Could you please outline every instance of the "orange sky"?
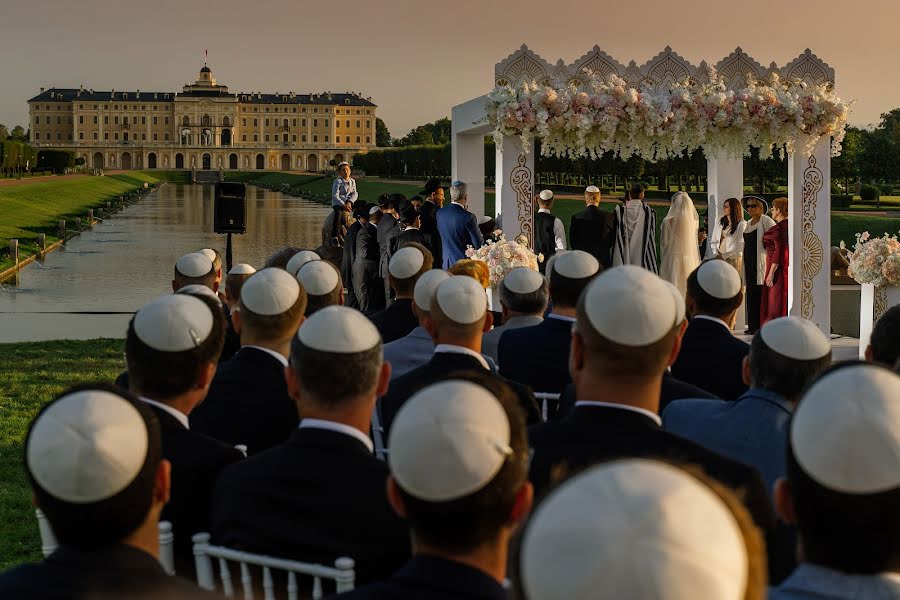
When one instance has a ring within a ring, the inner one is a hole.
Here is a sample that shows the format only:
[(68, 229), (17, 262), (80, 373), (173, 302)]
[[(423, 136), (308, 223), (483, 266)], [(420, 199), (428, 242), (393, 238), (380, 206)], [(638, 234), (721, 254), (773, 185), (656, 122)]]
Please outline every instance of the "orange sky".
[(566, 1), (560, 2), (469, 0), (346, 0), (342, 2), (295, 0), (141, 0), (142, 8), (133, 0), (27, 0), (0, 0), (0, 122), (10, 126), (27, 121), (27, 100), (43, 87), (88, 87), (96, 89), (174, 91), (195, 78), (207, 47), (215, 76), (234, 91), (302, 92), (355, 90), (372, 97), (393, 136), (401, 135), (416, 125), (448, 115), (453, 105), (489, 91), (494, 64), (524, 43), (553, 64), (559, 57), (569, 63), (596, 44), (624, 64), (634, 58), (640, 65), (668, 44), (695, 65), (704, 59), (714, 63), (739, 46), (764, 65), (784, 65), (808, 47), (836, 69), (837, 90), (845, 98), (857, 100), (850, 122), (857, 124), (875, 123), (881, 113), (900, 106), (900, 69), (896, 44), (900, 3), (896, 0), (848, 0), (720, 2), (693, 0)]

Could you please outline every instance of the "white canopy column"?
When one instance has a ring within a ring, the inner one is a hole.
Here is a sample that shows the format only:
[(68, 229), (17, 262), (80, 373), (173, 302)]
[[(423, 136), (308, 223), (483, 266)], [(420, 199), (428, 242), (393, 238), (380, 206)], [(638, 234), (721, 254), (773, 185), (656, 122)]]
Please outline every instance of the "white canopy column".
[(453, 107), (451, 126), (451, 179), (468, 183), (469, 211), (479, 217), (485, 214), (485, 164), (484, 137), (490, 133), (490, 128), (484, 121), (486, 117), (486, 95)]
[[(730, 157), (716, 157), (707, 159), (708, 231), (707, 253), (705, 259), (714, 256), (714, 241), (719, 239), (721, 232), (719, 220), (724, 213), (724, 201), (729, 198), (741, 198), (743, 194), (743, 159)], [(746, 328), (746, 302), (738, 311), (734, 330), (743, 333)]]
[(508, 240), (512, 240), (523, 234), (527, 237), (529, 247), (534, 247), (533, 223), (534, 219), (534, 146), (526, 153), (521, 141), (518, 137), (504, 137), (502, 147), (496, 151), (496, 198), (497, 222)]

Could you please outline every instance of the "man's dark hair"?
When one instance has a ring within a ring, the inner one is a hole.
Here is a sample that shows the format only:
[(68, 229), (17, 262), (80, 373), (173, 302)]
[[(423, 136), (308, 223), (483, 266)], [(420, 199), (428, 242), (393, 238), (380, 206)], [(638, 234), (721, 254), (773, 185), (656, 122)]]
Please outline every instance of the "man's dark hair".
[(892, 307), (883, 314), (875, 324), (871, 334), (870, 341), (872, 352), (872, 360), (883, 365), (892, 366), (900, 359), (900, 305)]
[(636, 183), (631, 186), (630, 191), (630, 199), (640, 199), (643, 194), (644, 194), (645, 190), (643, 186), (639, 183)]
[(563, 276), (554, 268), (549, 279), (549, 293), (553, 306), (575, 307), (583, 291), (587, 286), (602, 270), (588, 277), (575, 279)]
[(548, 285), (546, 279), (539, 288), (533, 292), (523, 294), (510, 291), (505, 285), (502, 279), (498, 287), (499, 298), (502, 305), (506, 306), (508, 310), (525, 314), (542, 314), (547, 307), (548, 299)]
[(125, 349), (130, 389), (137, 394), (162, 401), (186, 392), (194, 386), (205, 363), (217, 363), (223, 350), (226, 322), (222, 308), (211, 299), (201, 295), (189, 294), (205, 304), (212, 314), (213, 326), (207, 338), (196, 347), (182, 352), (165, 352), (154, 349), (140, 340), (134, 329), (134, 318), (130, 321), (126, 337)]
[[(431, 502), (419, 499), (409, 494), (397, 485), (406, 510), (406, 517), (415, 538), (428, 545), (449, 552), (467, 552), (494, 538), (508, 520), (518, 494), (527, 480), (528, 449), (524, 414), (511, 387), (503, 381), (486, 373), (471, 371), (461, 371), (441, 377), (436, 381), (465, 380), (482, 386), (495, 396), (504, 408), (510, 424), (510, 446), (513, 451), (494, 478), (479, 490), (461, 498), (445, 502)], [(437, 381), (422, 382), (428, 386)]]
[(158, 420), (151, 410), (133, 395), (113, 385), (100, 383), (78, 385), (67, 390), (45, 405), (29, 427), (24, 445), (26, 449), (34, 426), (41, 414), (62, 397), (75, 392), (87, 390), (100, 390), (112, 393), (132, 403), (138, 411), (148, 430), (148, 448), (144, 463), (134, 480), (118, 493), (107, 499), (91, 503), (71, 503), (54, 497), (41, 488), (30, 471), (27, 460), (23, 461), (37, 505), (45, 514), (60, 545), (78, 548), (95, 548), (122, 541), (139, 528), (146, 518), (152, 504), (158, 466), (162, 458), (162, 446)]
[(286, 269), (287, 264), (293, 256), (301, 251), (303, 249), (296, 247), (286, 246), (277, 250), (266, 260), (263, 268), (277, 267), (276, 268)]
[[(705, 261), (689, 275), (687, 281), (686, 296), (693, 299), (697, 312), (719, 318), (726, 316), (741, 306), (743, 299), (743, 292), (739, 291), (737, 295), (732, 298), (726, 299), (716, 298), (705, 291), (700, 285), (698, 281), (698, 271), (707, 261)], [(723, 260), (719, 258), (709, 260)]]
[(383, 210), (397, 209), (397, 200), (390, 194), (385, 193), (378, 197), (378, 206)]
[[(331, 409), (339, 407), (375, 387), (383, 361), (383, 355), (381, 342), (371, 349), (366, 351), (348, 354), (322, 351), (305, 346), (300, 340), (298, 336), (294, 336), (291, 345), (290, 365), (300, 381), (300, 386), (305, 392), (303, 401), (321, 407)], [(324, 376), (328, 373), (337, 373), (335, 366), (339, 366), (339, 376), (335, 377)]]
[(758, 331), (752, 339), (749, 357), (749, 364), (753, 386), (773, 391), (790, 401), (796, 401), (814, 378), (831, 364), (831, 352), (819, 359), (809, 360), (792, 359), (778, 353), (766, 344)]

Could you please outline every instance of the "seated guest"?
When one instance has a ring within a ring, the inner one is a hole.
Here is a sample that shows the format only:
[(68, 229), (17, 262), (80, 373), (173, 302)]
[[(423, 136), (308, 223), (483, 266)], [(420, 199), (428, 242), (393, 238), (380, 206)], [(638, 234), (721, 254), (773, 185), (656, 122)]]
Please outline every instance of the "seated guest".
[(878, 319), (873, 328), (868, 345), (865, 351), (865, 357), (867, 361), (884, 365), (892, 368), (900, 358), (900, 306), (894, 306), (889, 309)]
[(320, 261), (322, 260), (319, 254), (311, 250), (301, 250), (292, 256), (284, 268), (292, 275), (296, 276), (300, 269), (307, 263), (313, 261)]
[(129, 325), (125, 345), (131, 391), (149, 406), (159, 421), (162, 440), (163, 457), (171, 463), (171, 499), (163, 511), (163, 519), (172, 522), (175, 538), (176, 571), (186, 576), (194, 570), (191, 535), (210, 530), (208, 514), (213, 484), (221, 469), (243, 457), (239, 451), (217, 440), (190, 430), (188, 416), (205, 398), (215, 373), (224, 335), (224, 318), (213, 301), (184, 295), (170, 295), (155, 299), (139, 310)]
[(174, 277), (171, 283), (172, 291), (175, 292), (184, 287), (193, 284), (204, 285), (214, 292), (218, 292), (218, 285), (216, 271), (213, 262), (203, 253), (198, 252), (184, 255), (178, 259), (175, 265)]
[(208, 257), (212, 261), (216, 274), (216, 283), (218, 288), (221, 288), (223, 276), (222, 265), (222, 259), (220, 253), (216, 250), (208, 248), (205, 248), (198, 251)]
[(536, 325), (508, 331), (502, 335), (498, 348), (498, 355), (501, 375), (531, 387), (535, 391), (549, 393), (561, 393), (572, 380), (569, 371), (569, 357), (572, 325), (575, 320), (576, 308), (579, 296), (600, 270), (600, 265), (596, 258), (584, 251), (574, 250), (557, 256), (549, 269), (549, 293), (553, 309), (542, 322)]
[(212, 505), (213, 537), (219, 543), (242, 550), (326, 565), (345, 555), (354, 559), (357, 584), (386, 578), (410, 556), (405, 524), (392, 512), (384, 491), (388, 472), (386, 464), (373, 456), (373, 445), (368, 435), (375, 398), (387, 389), (391, 367), (382, 361), (380, 336), (372, 324), (357, 310), (332, 305), (315, 313), (304, 324), (292, 341), (290, 366), (286, 370), (290, 394), (303, 418), (284, 443), (224, 470), (217, 486)]
[(344, 305), (343, 284), (338, 270), (328, 261), (317, 260), (308, 262), (299, 268), (296, 276), (306, 293), (307, 301), (305, 316), (308, 317), (322, 308), (333, 305)]
[(450, 267), (447, 271), (452, 275), (459, 275), (471, 277), (480, 283), (485, 290), (490, 286), (490, 273), (486, 263), (479, 260), (465, 258), (459, 260)]
[(686, 300), (688, 314), (691, 318), (677, 359), (672, 366), (672, 374), (680, 380), (701, 388), (725, 400), (735, 400), (748, 389), (742, 378), (743, 361), (749, 353), (749, 345), (734, 336), (732, 331), (743, 297), (740, 275), (729, 263), (720, 259), (712, 259), (704, 262), (688, 276)]
[(251, 455), (283, 442), (292, 431), (298, 417), (296, 407), (288, 393), (284, 374), (291, 341), (304, 318), (307, 294), (297, 280), (282, 269), (266, 268), (252, 275), (243, 286), (239, 305), (233, 313), (235, 328), (241, 338), (242, 347), (230, 361), (219, 366), (206, 399), (190, 416), (191, 428), (231, 445), (243, 444)]
[(430, 305), (437, 287), (442, 282), (451, 277), (445, 270), (433, 269), (419, 277), (414, 287), (413, 300), (411, 308), (418, 322), (418, 326), (405, 336), (384, 345), (384, 359), (392, 365), (392, 381), (398, 377), (428, 362), (434, 353), (434, 343), (425, 325), (430, 317)]
[(750, 389), (735, 401), (686, 399), (674, 402), (663, 412), (663, 425), (666, 430), (697, 442), (714, 451), (757, 468), (762, 475), (768, 490), (772, 493), (775, 481), (784, 475), (786, 442), (789, 421), (801, 394), (812, 380), (831, 363), (831, 345), (829, 339), (811, 322), (798, 317), (783, 317), (767, 322), (753, 338), (749, 356), (744, 359), (743, 376)]
[(595, 466), (565, 482), (540, 503), (524, 527), (516, 563), (512, 566), (517, 597), (527, 600), (646, 600), (673, 599), (708, 600), (764, 600), (766, 579), (763, 541), (747, 512), (733, 493), (711, 482), (707, 484), (675, 466), (651, 460), (628, 459)]
[(287, 264), (294, 255), (295, 255), (302, 250), (300, 248), (289, 246), (285, 246), (275, 251), (266, 261), (263, 268), (273, 268), (271, 267), (286, 269)]
[(498, 286), (498, 293), (502, 311), (502, 324), (485, 333), (482, 338), (482, 352), (498, 363), (498, 347), (501, 336), (507, 331), (537, 325), (543, 321), (543, 315), (548, 303), (548, 288), (546, 280), (539, 272), (520, 266), (508, 272)]
[(489, 381), (490, 388), (468, 381), (450, 380), (430, 385), (414, 395), (399, 413), (389, 440), (391, 473), (386, 491), (393, 509), (408, 521), (413, 548), (413, 558), (387, 580), (338, 596), (342, 600), (443, 600), (469, 598), (506, 599), (504, 588), (509, 543), (513, 533), (530, 508), (533, 495), (526, 476), (528, 455), (524, 423), (513, 392), (497, 380)]
[(802, 550), (801, 563), (789, 577), (769, 594), (771, 600), (863, 599), (900, 598), (900, 480), (900, 377), (880, 366), (856, 363), (837, 367), (827, 373), (809, 388), (796, 408), (789, 430), (786, 478), (777, 483), (775, 497), (777, 511), (784, 520), (797, 526)]
[[(441, 282), (435, 290), (425, 325), (435, 344), (434, 354), (427, 363), (391, 381), (388, 393), (380, 402), (381, 423), (388, 434), (396, 414), (413, 393), (424, 384), (456, 371), (492, 372), (490, 365), (480, 353), (482, 334), (490, 328), (492, 319), (488, 311), (485, 293), (480, 284), (471, 277), (455, 276)], [(540, 414), (531, 390), (517, 383), (511, 383), (516, 393), (528, 423), (540, 422)]]
[(219, 597), (198, 589), (186, 580), (168, 575), (159, 564), (158, 524), (170, 490), (169, 463), (163, 457), (159, 423), (151, 410), (128, 393), (114, 388), (81, 386), (68, 391), (44, 407), (32, 423), (25, 440), (24, 463), (35, 503), (44, 513), (60, 546), (41, 563), (20, 565), (0, 575), (0, 597), (6, 599), (51, 600), (186, 599)]
[(247, 278), (257, 270), (248, 264), (242, 263), (234, 266), (225, 278), (224, 292), (220, 294), (226, 318), (226, 326), (225, 341), (220, 362), (228, 361), (240, 348), (240, 337), (234, 329), (230, 311), (239, 304), (240, 290)]
[(395, 301), (385, 309), (368, 316), (381, 334), (383, 343), (388, 343), (408, 335), (417, 325), (417, 319), (412, 308), (415, 285), (419, 278), (426, 272), (432, 269), (432, 253), (423, 245), (412, 242), (394, 253), (389, 262), (390, 284), (395, 293)]

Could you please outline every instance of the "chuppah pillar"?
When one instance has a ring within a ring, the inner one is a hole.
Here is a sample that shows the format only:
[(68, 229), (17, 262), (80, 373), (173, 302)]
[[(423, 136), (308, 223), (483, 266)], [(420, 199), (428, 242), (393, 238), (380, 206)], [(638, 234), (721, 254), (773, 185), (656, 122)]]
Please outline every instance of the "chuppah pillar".
[[(717, 240), (720, 236), (721, 228), (719, 221), (723, 214), (725, 200), (732, 197), (739, 198), (743, 197), (743, 159), (724, 156), (707, 158), (708, 229), (707, 233), (708, 239), (706, 256), (700, 259), (715, 256), (713, 252), (713, 240)], [(738, 310), (734, 330), (742, 334), (746, 328), (745, 304)]]
[(483, 134), (455, 134), (451, 148), (451, 177), (453, 181), (463, 181), (468, 185), (469, 209), (477, 218), (485, 214), (485, 181), (484, 138)]
[(496, 154), (496, 192), (495, 207), (498, 224), (508, 240), (513, 240), (521, 234), (526, 236), (529, 247), (534, 248), (533, 222), (534, 218), (534, 183), (535, 179), (534, 164), (534, 145), (525, 153), (520, 137), (504, 136), (501, 150), (498, 146)]
[[(830, 195), (831, 183), (830, 160), (831, 156), (830, 139), (825, 138), (816, 145), (812, 154), (808, 157), (802, 152), (793, 153), (788, 159), (789, 239), (788, 298), (788, 314), (811, 320), (827, 335), (831, 334), (830, 311)], [(802, 149), (804, 140), (797, 140), (797, 149)]]

